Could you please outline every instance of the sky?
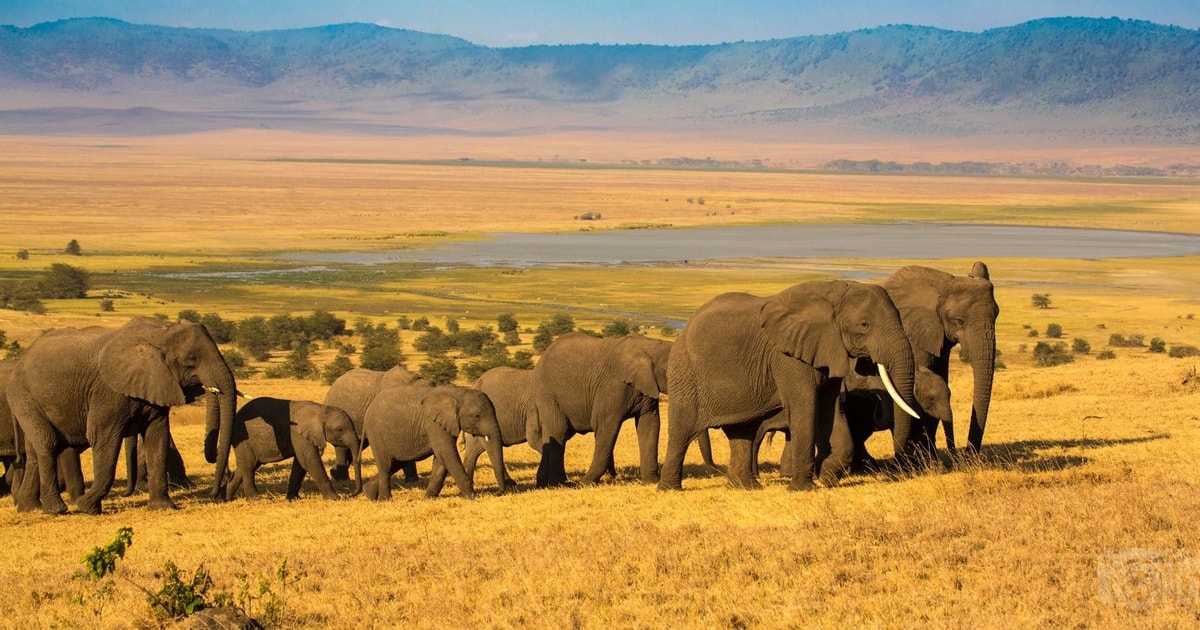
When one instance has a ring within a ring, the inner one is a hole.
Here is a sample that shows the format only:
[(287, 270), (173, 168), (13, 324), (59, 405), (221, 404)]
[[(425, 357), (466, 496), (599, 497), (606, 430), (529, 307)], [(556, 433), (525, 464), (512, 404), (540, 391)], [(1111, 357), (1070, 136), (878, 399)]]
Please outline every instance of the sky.
[(551, 0), (0, 0), (0, 24), (28, 27), (38, 23), (73, 17), (111, 17), (138, 24), (254, 30), (291, 29), (350, 22), (364, 22), (460, 37), (477, 44), (496, 47), (575, 43), (687, 45), (760, 40), (843, 32), (891, 24), (909, 24), (975, 32), (1045, 17), (1074, 16), (1136, 19), (1200, 30), (1200, 0)]

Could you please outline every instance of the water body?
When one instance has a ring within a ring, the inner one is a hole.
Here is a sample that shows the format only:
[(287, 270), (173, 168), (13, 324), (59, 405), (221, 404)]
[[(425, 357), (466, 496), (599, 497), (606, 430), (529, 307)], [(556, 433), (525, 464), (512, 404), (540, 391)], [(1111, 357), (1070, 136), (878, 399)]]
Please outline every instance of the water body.
[(879, 224), (748, 226), (644, 230), (613, 230), (560, 234), (491, 233), (488, 240), (450, 243), (433, 248), (371, 253), (298, 253), (285, 258), (315, 262), (373, 264), (408, 262), (450, 266), (540, 267), (565, 265), (676, 264), (686, 261), (756, 258), (901, 258), (906, 259), (1027, 257), (1084, 259), (1200, 255), (1200, 235), (1109, 230), (1045, 227), (914, 223)]

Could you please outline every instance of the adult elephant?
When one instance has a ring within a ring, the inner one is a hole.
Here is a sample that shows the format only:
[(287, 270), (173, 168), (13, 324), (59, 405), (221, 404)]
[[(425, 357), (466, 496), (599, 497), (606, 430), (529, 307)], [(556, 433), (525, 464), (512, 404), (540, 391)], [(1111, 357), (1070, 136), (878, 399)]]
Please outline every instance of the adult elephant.
[(311, 476), (318, 489), (327, 500), (336, 500), (338, 495), (325, 471), (321, 456), (326, 444), (338, 445), (350, 451), (355, 475), (354, 495), (362, 491), (360, 439), (348, 414), (341, 409), (311, 401), (256, 397), (239, 409), (235, 417), (232, 444), (237, 464), (233, 479), (228, 486), (227, 499), (232, 499), (243, 486), (246, 497), (252, 499), (260, 495), (253, 475), (262, 464), (293, 459), (286, 497), (289, 501), (298, 498), (302, 481), (306, 475)]
[(478, 390), (448, 385), (431, 388), (415, 386), (393, 387), (380, 392), (367, 410), (364, 426), (363, 441), (369, 440), (376, 460), (377, 474), (363, 489), (368, 498), (383, 501), (391, 499), (391, 476), (403, 465), (434, 457), (433, 468), (426, 487), (426, 495), (431, 498), (440, 495), (447, 473), (451, 474), (463, 498), (475, 498), (474, 481), (467, 476), (457, 449), (458, 435), (463, 432), (486, 438), (489, 459), (493, 462), (499, 494), (506, 490), (501, 432), (494, 407), (487, 395)]
[[(0, 365), (0, 462), (5, 468), (4, 475), (0, 479), (0, 497), (14, 493), (21, 483), (26, 465), (24, 437), (20, 432), (7, 401), (7, 390), (11, 375), (16, 365), (16, 361), (2, 361)], [(73, 501), (83, 494), (85, 486), (80, 459), (80, 450), (73, 448), (67, 448), (59, 455), (57, 476), (60, 489), (66, 490)]]
[(27, 511), (40, 507), (47, 514), (67, 512), (56, 482), (55, 461), (63, 449), (92, 447), (95, 479), (90, 489), (75, 502), (79, 511), (97, 515), (113, 483), (122, 438), (142, 434), (145, 443), (150, 509), (174, 508), (167, 491), (166, 459), (169, 440), (169, 409), (209, 392), (207, 422), (212, 439), (206, 446), (206, 458), (215, 465), (212, 498), (222, 500), (235, 408), (236, 380), (204, 326), (189, 322), (170, 323), (150, 318), (135, 318), (119, 329), (65, 329), (48, 333), (32, 343), (17, 362), (9, 384), (8, 401), (26, 440), (29, 465), (17, 495), (18, 510)]
[[(357, 434), (362, 437), (366, 411), (376, 396), (385, 389), (400, 386), (414, 386), (432, 389), (433, 383), (401, 366), (396, 366), (386, 371), (381, 371), (364, 368), (355, 368), (339, 376), (331, 386), (324, 400), (324, 404), (342, 409), (352, 418)], [(335, 464), (330, 470), (331, 479), (342, 481), (347, 480), (351, 461), (351, 454), (348, 449), (335, 444)], [(404, 466), (403, 471), (406, 480), (413, 481), (417, 479), (416, 465), (411, 463)], [(362, 444), (364, 448), (370, 444)]]
[[(988, 268), (983, 262), (976, 262), (967, 276), (956, 276), (946, 272), (924, 266), (907, 266), (898, 270), (881, 284), (900, 312), (906, 336), (910, 339), (916, 366), (929, 368), (948, 385), (952, 349), (958, 344), (970, 361), (973, 375), (972, 409), (966, 449), (968, 454), (979, 454), (989, 412), (996, 356), (995, 323), (999, 313)], [(937, 418), (924, 417), (926, 447), (932, 453)], [(952, 455), (956, 453), (953, 436), (948, 436), (947, 445)]]
[[(822, 481), (831, 486), (849, 465), (852, 454), (851, 439), (845, 422), (836, 422), (834, 409), (842, 378), (849, 372), (852, 358), (868, 358), (879, 365), (890, 394), (915, 417), (913, 390), (913, 356), (895, 306), (881, 287), (846, 281), (814, 281), (796, 285), (768, 298), (741, 293), (723, 293), (702, 306), (685, 325), (671, 353), (668, 376), (671, 399), (667, 453), (659, 489), (681, 489), (684, 454), (689, 444), (708, 428), (722, 427), (730, 441), (731, 457), (729, 473), (732, 484), (743, 487), (758, 487), (751, 473), (750, 448), (759, 423), (780, 413), (785, 418), (795, 445), (793, 456), (797, 472), (789, 484), (790, 491), (812, 488), (815, 443), (826, 436), (834, 451), (821, 470)], [(912, 423), (898, 417), (895, 432), (896, 444), (905, 444)]]
[(575, 331), (561, 336), (546, 348), (534, 369), (533, 377), (537, 407), (541, 456), (537, 474), (537, 487), (543, 487), (566, 484), (565, 443), (573, 434), (595, 432), (595, 445), (591, 464), (583, 479), (583, 483), (596, 483), (613, 466), (613, 451), (622, 422), (629, 417), (635, 418), (640, 452), (640, 471), (642, 482), (653, 483), (658, 480), (659, 404), (660, 397), (668, 392), (667, 369), (672, 343), (635, 334), (616, 338), (599, 338)]

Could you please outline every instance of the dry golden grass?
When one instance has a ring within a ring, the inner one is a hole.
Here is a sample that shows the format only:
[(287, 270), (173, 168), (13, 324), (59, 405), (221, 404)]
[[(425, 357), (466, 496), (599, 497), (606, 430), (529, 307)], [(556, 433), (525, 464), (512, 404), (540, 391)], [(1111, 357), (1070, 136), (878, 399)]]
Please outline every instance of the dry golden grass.
[[(1112, 332), (1200, 347), (1200, 259), (989, 260), (1001, 308), (998, 339), (1006, 369), (998, 372), (983, 461), (942, 473), (850, 477), (838, 488), (791, 495), (773, 465), (766, 465), (762, 492), (733, 491), (718, 477), (705, 477), (693, 452), (681, 493), (660, 493), (635, 481), (637, 454), (632, 428), (623, 431), (616, 454), (620, 480), (591, 488), (532, 490), (537, 454), (521, 445), (505, 453), (520, 490), (499, 498), (486, 465), (476, 475), (482, 498), (464, 502), (451, 484), (436, 502), (407, 487), (387, 506), (358, 498), (327, 504), (312, 491), (293, 504), (282, 500), (287, 468), (276, 465), (259, 473), (274, 498), (213, 505), (201, 498), (213, 479), (201, 456), (202, 409), (188, 406), (173, 413), (174, 433), (199, 489), (174, 495), (182, 509), (164, 514), (145, 511), (145, 495), (107, 500), (105, 515), (52, 517), (0, 509), (0, 534), (11, 548), (0, 562), (0, 627), (142, 627), (155, 625), (140, 586), (156, 589), (164, 562), (211, 571), (218, 590), (233, 592), (262, 573), (281, 602), (281, 625), (292, 627), (581, 627), (1006, 626), (1178, 627), (1195, 625), (1200, 498), (1195, 462), (1200, 454), (1200, 386), (1192, 376), (1200, 362), (1118, 347), (1114, 361), (1096, 360)], [(54, 301), (45, 317), (0, 310), (0, 330), (25, 344), (47, 327), (121, 323), (130, 315), (195, 308), (233, 318), (321, 308), (390, 323), (399, 315), (459, 318), (465, 327), (493, 323), (496, 312), (513, 311), (524, 327), (568, 304), (580, 324), (593, 328), (613, 319), (601, 307), (667, 317), (685, 315), (714, 294), (733, 288), (763, 294), (845, 267), (884, 273), (910, 261), (760, 261), (637, 270), (638, 293), (630, 295), (626, 270), (457, 270), (342, 282), (335, 286), (157, 284), (148, 296), (136, 272), (157, 268), (225, 269), (268, 251), (394, 247), (399, 240), (372, 238), (434, 229), (466, 235), (497, 229), (577, 229), (569, 216), (598, 208), (614, 222), (704, 222), (688, 195), (738, 210), (721, 222), (791, 220), (800, 206), (813, 221), (920, 219), (922, 207), (939, 207), (938, 219), (1029, 222), (1031, 216), (1052, 224), (1198, 231), (1195, 182), (1144, 183), (962, 178), (914, 178), (647, 171), (583, 171), (362, 164), (287, 164), (243, 161), (247, 157), (379, 157), (381, 149), (347, 140), (317, 144), (255, 135), (253, 147), (236, 133), (224, 148), (213, 138), (121, 140), (122, 147), (87, 147), (100, 141), (15, 139), (0, 161), (0, 249), (30, 248), (33, 261), (0, 260), (0, 273), (62, 261), (82, 265), (130, 295), (101, 318), (93, 301)], [(84, 553), (111, 540), (122, 525), (136, 532), (109, 600), (88, 599), (98, 586), (72, 578)], [(1156, 550), (1158, 567), (1184, 591), (1158, 586), (1159, 600), (1140, 608), (1102, 588), (1125, 585), (1135, 549)], [(1030, 351), (1051, 322), (1091, 343), (1093, 354), (1056, 368), (1034, 368)], [(321, 400), (327, 388), (317, 382), (253, 377), (238, 384), (259, 395)], [(952, 377), (961, 443), (969, 414), (969, 370), (956, 360)], [(579, 436), (568, 445), (568, 474), (577, 478), (590, 462), (591, 436)], [(78, 238), (89, 255), (77, 260), (51, 256), (70, 238)], [(268, 578), (283, 559), (304, 577), (286, 586)], [(877, 434), (868, 445), (877, 457), (891, 455), (887, 436)], [(964, 274), (971, 260), (940, 260), (932, 266)], [(1050, 293), (1052, 309), (1032, 308), (1032, 293)], [(728, 461), (725, 440), (715, 438), (717, 461)], [(778, 462), (778, 441), (764, 453), (764, 462)]]

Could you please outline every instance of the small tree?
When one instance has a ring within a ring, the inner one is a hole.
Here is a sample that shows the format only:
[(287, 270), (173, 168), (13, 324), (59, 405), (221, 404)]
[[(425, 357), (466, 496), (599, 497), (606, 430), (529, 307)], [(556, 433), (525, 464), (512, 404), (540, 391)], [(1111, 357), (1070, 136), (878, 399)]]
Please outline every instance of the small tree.
[(400, 347), (400, 336), (397, 330), (387, 328), (383, 323), (364, 335), (363, 348), (360, 360), (361, 367), (381, 371), (385, 371), (404, 363), (404, 357)]
[(16, 258), (20, 260), (29, 260), (29, 254), (28, 250), (24, 249), (19, 249), (16, 254)]
[(520, 328), (517, 321), (512, 313), (503, 313), (498, 316), (497, 321), (497, 330), (502, 333), (515, 332)]
[(201, 319), (201, 314), (197, 311), (193, 309), (185, 309), (178, 312), (178, 319), (181, 321), (187, 321), (196, 323), (200, 323)]
[(418, 373), (425, 378), (437, 385), (447, 385), (452, 383), (458, 374), (458, 369), (454, 361), (446, 357), (434, 357), (420, 367)]
[(1053, 345), (1046, 342), (1038, 342), (1033, 351), (1033, 356), (1036, 364), (1041, 367), (1048, 367), (1071, 363), (1074, 361), (1074, 357), (1068, 353), (1064, 342), (1060, 342)]
[(62, 263), (54, 263), (48, 269), (41, 282), (41, 296), (45, 298), (58, 299), (70, 299), (85, 298), (90, 287), (89, 275), (86, 270)]
[(322, 371), (322, 382), (327, 385), (332, 385), (335, 380), (343, 374), (353, 369), (353, 365), (347, 356), (338, 354), (330, 363), (326, 365)]
[(602, 337), (621, 337), (629, 335), (632, 331), (630, 322), (625, 319), (618, 319), (602, 327), (601, 334)]
[(446, 326), (446, 331), (451, 334), (454, 334), (460, 332), (460, 326), (458, 321), (454, 318), (447, 318), (445, 322)]
[(1077, 354), (1082, 354), (1084, 355), (1089, 354), (1091, 349), (1090, 344), (1086, 339), (1079, 337), (1073, 338), (1072, 347), (1072, 351)]
[(71, 239), (65, 248), (64, 252), (69, 255), (76, 256), (81, 256), (81, 247), (76, 239)]
[(1062, 326), (1056, 323), (1051, 323), (1047, 325), (1046, 333), (1046, 337), (1053, 338), (1062, 338), (1063, 332)]
[(272, 346), (270, 334), (267, 324), (267, 320), (262, 316), (253, 316), (243, 320), (237, 325), (233, 340), (238, 347), (249, 353), (252, 358), (259, 361), (264, 361), (270, 358), (269, 350)]
[(1165, 340), (1156, 337), (1151, 339), (1149, 347), (1149, 352), (1158, 353), (1165, 353), (1167, 350)]
[(1049, 309), (1051, 306), (1050, 294), (1033, 294), (1031, 298), (1031, 303), (1034, 308), (1043, 309)]
[(104, 312), (111, 312), (115, 311), (114, 301), (109, 298), (104, 298), (99, 301), (100, 310)]

